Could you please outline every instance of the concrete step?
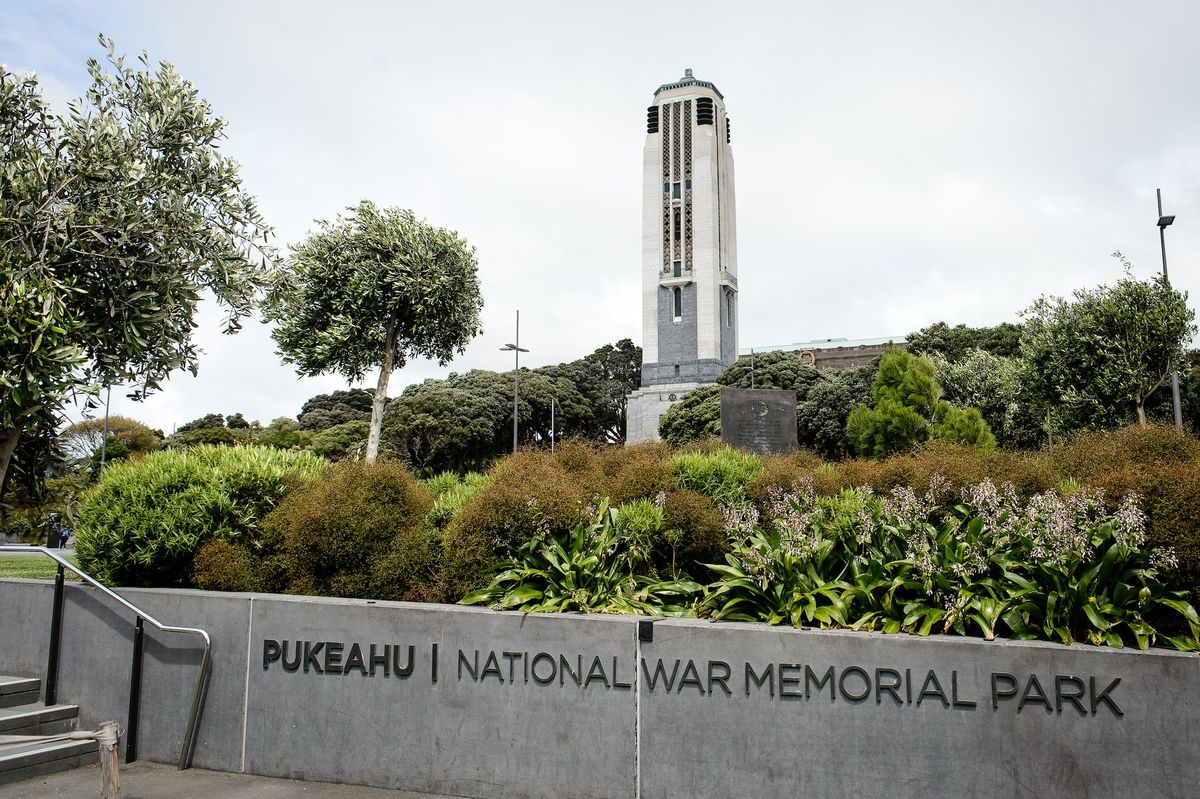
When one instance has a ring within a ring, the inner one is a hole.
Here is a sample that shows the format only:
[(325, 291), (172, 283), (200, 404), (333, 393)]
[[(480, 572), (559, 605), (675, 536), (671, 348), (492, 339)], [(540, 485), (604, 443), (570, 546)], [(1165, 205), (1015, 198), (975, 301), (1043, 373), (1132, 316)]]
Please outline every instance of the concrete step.
[(0, 708), (0, 735), (47, 735), (73, 731), (76, 727), (79, 708), (75, 705), (54, 705), (49, 707), (38, 704), (28, 704), (19, 706)]
[(66, 741), (59, 742), (0, 748), (0, 784), (14, 782), (74, 768), (83, 765), (98, 762), (98, 745), (93, 741)]
[(37, 678), (28, 678), (0, 675), (0, 708), (35, 703), (39, 700), (41, 688), (41, 681)]

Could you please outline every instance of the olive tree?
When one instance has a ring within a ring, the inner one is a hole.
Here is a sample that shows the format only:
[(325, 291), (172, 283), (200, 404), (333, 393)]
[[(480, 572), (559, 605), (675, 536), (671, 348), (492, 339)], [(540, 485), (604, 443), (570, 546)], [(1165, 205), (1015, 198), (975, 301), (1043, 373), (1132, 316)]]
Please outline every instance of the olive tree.
[(1196, 331), (1194, 311), (1187, 306), (1187, 296), (1173, 289), (1160, 274), (1148, 280), (1137, 280), (1129, 274), (1130, 265), (1119, 252), (1113, 254), (1126, 266), (1126, 275), (1114, 285), (1076, 291), (1072, 299), (1040, 297), (1024, 314), (1026, 320), (1021, 344), (1022, 354), (1029, 363), (1032, 388), (1051, 409), (1063, 429), (1116, 426), (1133, 418), (1145, 425), (1147, 402), (1169, 382), (1172, 367), (1183, 364), (1186, 344)]
[(235, 332), (252, 307), (271, 256), (265, 227), (253, 198), (242, 190), (237, 164), (218, 149), (226, 127), (190, 83), (164, 61), (152, 69), (144, 53), (135, 69), (115, 54), (113, 43), (101, 36), (107, 60), (89, 59), (90, 89), (60, 118), (44, 104), (36, 78), (0, 69), (0, 343), (0, 487), (21, 433), (56, 425), (63, 404), (77, 394), (94, 395), (101, 385), (130, 384), (133, 398), (142, 398), (177, 368), (196, 370), (198, 353), (190, 338), (201, 293), (208, 290), (225, 309), (224, 332)]
[(295, 364), (299, 374), (311, 376), (336, 371), (351, 381), (361, 381), (369, 370), (379, 369), (365, 456), (368, 463), (376, 460), (390, 374), (413, 357), (435, 358), (443, 366), (480, 331), (479, 314), (482, 306), (474, 248), (453, 231), (431, 226), (408, 210), (381, 207), (364, 200), (333, 222), (320, 222), (320, 229), (292, 247), (290, 259), (274, 273), (264, 303), (264, 319), (276, 325), (272, 335), (285, 361)]

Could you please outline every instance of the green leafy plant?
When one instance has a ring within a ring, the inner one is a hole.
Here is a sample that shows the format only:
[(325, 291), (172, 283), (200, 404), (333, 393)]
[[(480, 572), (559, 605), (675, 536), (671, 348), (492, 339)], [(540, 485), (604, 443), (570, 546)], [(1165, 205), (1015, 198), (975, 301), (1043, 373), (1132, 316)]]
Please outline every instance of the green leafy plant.
[(752, 506), (727, 514), (730, 529), (741, 537), (724, 564), (710, 566), (719, 578), (706, 588), (703, 606), (719, 618), (928, 634), (936, 633), (1042, 639), (1145, 648), (1159, 642), (1187, 651), (1200, 648), (1200, 619), (1181, 591), (1169, 589), (1161, 575), (1175, 564), (1173, 552), (1144, 546), (1146, 520), (1132, 495), (1109, 514), (1098, 492), (1081, 489), (1065, 496), (1044, 492), (1023, 503), (1009, 485), (999, 489), (987, 481), (962, 489), (959, 502), (946, 503), (955, 492), (936, 475), (923, 497), (900, 485), (881, 499), (868, 489), (847, 490), (834, 497), (817, 497), (809, 484), (789, 493), (779, 492), (762, 520)]
[[(443, 473), (427, 481), (427, 486), (435, 493), (436, 498), (427, 516), (429, 522), (439, 528), (444, 527), (454, 514), (474, 497), (488, 482), (488, 476), (473, 472), (467, 474), (461, 482), (454, 473)], [(453, 484), (449, 483), (446, 477), (453, 478)]]
[(726, 447), (722, 447), (711, 452), (685, 451), (676, 454), (673, 459), (675, 470), (674, 485), (678, 490), (694, 491), (708, 497), (715, 503), (726, 504), (743, 500), (747, 483), (763, 468), (758, 456)]
[(539, 534), (519, 548), (513, 558), (501, 564), (499, 572), (488, 586), (465, 597), (461, 604), (487, 604), (495, 608), (539, 612), (581, 611), (662, 615), (683, 615), (688, 612), (688, 598), (701, 589), (698, 584), (685, 581), (657, 581), (638, 575), (639, 569), (645, 566), (644, 555), (636, 537), (623, 533), (619, 523), (620, 513), (602, 502), (593, 521), (577, 525), (564, 535)]
[(222, 538), (252, 546), (260, 538), (260, 521), (293, 486), (319, 474), (327, 462), (307, 452), (291, 452), (261, 447), (231, 447), (202, 445), (189, 449), (156, 451), (137, 461), (119, 463), (107, 468), (94, 490), (87, 495), (78, 511), (75, 544), (82, 567), (108, 584), (155, 586), (189, 586), (192, 576), (192, 558), (199, 547), (210, 538)]

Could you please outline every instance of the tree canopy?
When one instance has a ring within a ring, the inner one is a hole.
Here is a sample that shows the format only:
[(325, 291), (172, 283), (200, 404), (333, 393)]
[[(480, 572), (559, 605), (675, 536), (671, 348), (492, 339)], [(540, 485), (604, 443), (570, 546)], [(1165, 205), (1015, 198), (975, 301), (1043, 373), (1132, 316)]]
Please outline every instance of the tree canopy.
[(380, 370), (373, 401), (366, 459), (373, 462), (377, 456), (388, 382), (392, 369), (401, 368), (412, 358), (432, 358), (444, 365), (480, 331), (479, 314), (482, 307), (474, 249), (454, 231), (429, 225), (407, 209), (380, 208), (365, 199), (333, 222), (321, 222), (319, 230), (291, 248), (291, 258), (273, 275), (264, 304), (264, 319), (276, 325), (272, 335), (284, 360), (295, 364), (300, 375), (316, 375), (336, 371), (351, 381), (361, 380), (369, 370)]
[(797, 433), (800, 446), (812, 449), (829, 458), (838, 458), (850, 453), (851, 446), (846, 433), (847, 418), (853, 405), (870, 401), (877, 363), (850, 370), (819, 368), (806, 365), (793, 353), (776, 351), (757, 354), (752, 365), (750, 359), (741, 359), (726, 369), (718, 379), (718, 386), (696, 389), (670, 408), (660, 421), (660, 437), (676, 446), (700, 438), (720, 435), (720, 387), (795, 390), (797, 399)]
[(943, 391), (936, 379), (933, 365), (929, 360), (898, 349), (886, 351), (880, 361), (872, 396), (873, 406), (862, 404), (853, 406), (847, 420), (847, 434), (857, 454), (879, 458), (906, 451), (932, 437), (971, 445), (981, 449), (991, 449), (997, 441), (977, 408), (959, 408), (942, 398)]
[[(132, 454), (154, 451), (162, 447), (162, 437), (159, 432), (134, 419), (114, 414), (107, 419), (107, 448), (106, 459), (115, 460)], [(106, 421), (102, 418), (82, 420), (67, 427), (58, 437), (59, 446), (66, 457), (77, 463), (89, 463), (97, 459), (104, 444)]]
[(1001, 357), (1017, 357), (1020, 353), (1020, 341), (1022, 326), (1018, 324), (1004, 323), (991, 327), (974, 328), (961, 324), (950, 327), (946, 322), (938, 322), (907, 336), (907, 350), (915, 355), (939, 355), (952, 362), (960, 360), (976, 349)]
[(370, 421), (373, 401), (373, 391), (365, 389), (351, 389), (337, 391), (312, 397), (304, 403), (298, 416), (300, 427), (306, 430), (322, 430), (351, 421)]
[(94, 393), (98, 386), (128, 384), (135, 399), (158, 388), (160, 381), (179, 368), (197, 369), (197, 351), (190, 338), (201, 293), (207, 289), (226, 310), (225, 332), (236, 332), (241, 318), (249, 313), (271, 255), (265, 240), (269, 232), (252, 197), (243, 190), (237, 164), (218, 149), (226, 127), (190, 83), (165, 62), (152, 69), (144, 53), (136, 70), (115, 54), (113, 43), (101, 36), (108, 59), (87, 61), (92, 84), (83, 98), (72, 103), (65, 118), (53, 115), (43, 101), (35, 77), (15, 75), (0, 66), (0, 149), (5, 155), (0, 177), (0, 465), (1, 485), (13, 450), (23, 431), (54, 425), (63, 404), (77, 392)]
[[(480, 469), (512, 448), (513, 373), (473, 370), (464, 374), (451, 373), (445, 380), (432, 379), (408, 387), (386, 407), (382, 445), (424, 473), (446, 470), (463, 471)], [(517, 414), (520, 444), (548, 443), (551, 429), (551, 400), (555, 407), (555, 439), (567, 436), (612, 444), (624, 437), (625, 421), (624, 397), (640, 385), (640, 350), (625, 338), (574, 361), (521, 371)]]
[(1144, 425), (1148, 401), (1170, 381), (1171, 368), (1184, 365), (1186, 344), (1196, 332), (1194, 312), (1188, 307), (1186, 295), (1172, 289), (1160, 274), (1144, 281), (1133, 278), (1123, 255), (1113, 254), (1126, 266), (1126, 275), (1114, 285), (1076, 291), (1070, 301), (1059, 297), (1042, 297), (1023, 313), (1026, 321), (1020, 349), (1030, 368), (1030, 384), (1049, 408), (1057, 426), (1070, 429), (1116, 426), (1135, 418)]

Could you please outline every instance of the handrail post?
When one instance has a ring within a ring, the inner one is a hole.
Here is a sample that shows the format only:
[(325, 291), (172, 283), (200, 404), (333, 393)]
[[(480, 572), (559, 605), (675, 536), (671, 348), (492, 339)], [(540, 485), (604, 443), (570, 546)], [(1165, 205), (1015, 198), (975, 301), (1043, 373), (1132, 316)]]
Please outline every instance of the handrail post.
[(126, 741), (126, 763), (134, 763), (137, 758), (137, 750), (138, 720), (140, 700), (143, 642), (144, 635), (142, 618), (139, 614), (136, 621), (134, 636), (134, 645), (130, 681), (129, 705)]
[(0, 552), (36, 552), (51, 558), (58, 563), (58, 574), (52, 622), (51, 639), (47, 679), (47, 704), (55, 704), (57, 697), (57, 680), (61, 646), (61, 627), (64, 569), (70, 571), (80, 579), (134, 614), (136, 618), (134, 663), (131, 675), (130, 710), (130, 734), (127, 740), (128, 763), (136, 760), (136, 732), (140, 691), (144, 622), (148, 621), (162, 632), (193, 635), (200, 637), (203, 643), (203, 652), (183, 745), (179, 759), (179, 769), (187, 769), (190, 765), (200, 718), (200, 710), (204, 700), (211, 670), (211, 638), (204, 629), (166, 625), (130, 602), (46, 547), (0, 544)]
[(57, 575), (55, 579), (47, 670), (45, 688), (45, 706), (51, 706), (57, 703), (57, 684), (60, 655), (64, 584), (64, 567), (60, 564), (57, 569)]

